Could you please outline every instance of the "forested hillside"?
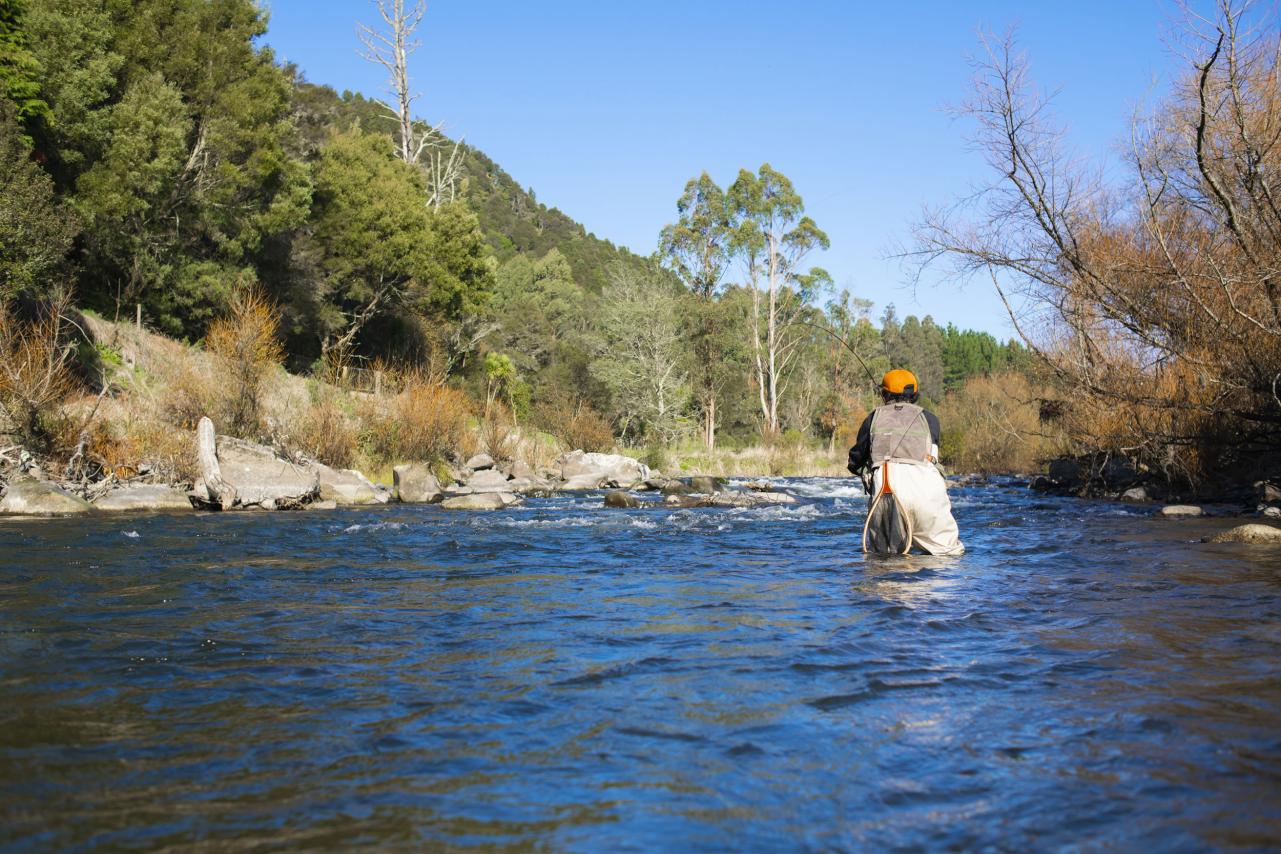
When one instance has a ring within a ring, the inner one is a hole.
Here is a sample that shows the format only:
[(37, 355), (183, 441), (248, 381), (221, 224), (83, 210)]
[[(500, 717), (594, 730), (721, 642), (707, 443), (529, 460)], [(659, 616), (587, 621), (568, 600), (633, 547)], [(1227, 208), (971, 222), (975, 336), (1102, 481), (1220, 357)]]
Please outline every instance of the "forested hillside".
[[(199, 345), (220, 317), (256, 318), (278, 349), (249, 334), (246, 345), (299, 373), (330, 380), (371, 372), (424, 377), (466, 394), (481, 423), (532, 424), (574, 444), (674, 446), (789, 442), (834, 447), (846, 441), (875, 398), (875, 378), (892, 364), (917, 370), (927, 399), (937, 404), (972, 378), (1025, 369), (1024, 351), (1011, 343), (886, 309), (874, 323), (866, 294), (837, 293), (828, 274), (806, 258), (833, 240), (805, 212), (800, 190), (768, 164), (742, 172), (724, 189), (705, 174), (672, 189), (673, 222), (655, 233), (660, 250), (646, 258), (598, 238), (563, 212), (547, 207), (483, 152), (448, 139), (411, 115), (409, 94), (387, 102), (307, 83), (302, 69), (280, 65), (261, 41), (268, 19), (252, 0), (148, 0), (106, 4), (92, 0), (4, 0), (0, 17), (0, 171), (0, 294), (10, 326), (70, 303)], [(10, 378), (9, 420), (28, 423), (26, 440), (52, 448), (69, 440), (37, 417), (20, 372)], [(1038, 396), (1017, 382), (995, 384), (1005, 409), (1035, 412)], [(88, 395), (109, 384), (86, 362), (78, 367)], [(237, 433), (270, 428), (264, 420), (237, 416)]]

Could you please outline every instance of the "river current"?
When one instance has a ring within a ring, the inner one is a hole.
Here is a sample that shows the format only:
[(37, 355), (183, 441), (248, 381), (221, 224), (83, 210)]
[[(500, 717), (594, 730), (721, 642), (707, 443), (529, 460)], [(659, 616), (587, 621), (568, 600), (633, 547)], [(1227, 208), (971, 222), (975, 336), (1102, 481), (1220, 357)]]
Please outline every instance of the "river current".
[(953, 501), (968, 552), (959, 558), (865, 558), (858, 549), (865, 502), (850, 480), (778, 479), (800, 503), (759, 509), (604, 510), (599, 493), (538, 499), (499, 514), (466, 514), (423, 505), (295, 513), (124, 517), (0, 523), (0, 847), (15, 850), (226, 847), (534, 848), (556, 850), (855, 850), (872, 848), (1230, 850), (1281, 846), (1281, 553), (1261, 547), (1197, 543), (1213, 523), (1154, 519), (1149, 508), (1034, 496), (1014, 485), (954, 488)]

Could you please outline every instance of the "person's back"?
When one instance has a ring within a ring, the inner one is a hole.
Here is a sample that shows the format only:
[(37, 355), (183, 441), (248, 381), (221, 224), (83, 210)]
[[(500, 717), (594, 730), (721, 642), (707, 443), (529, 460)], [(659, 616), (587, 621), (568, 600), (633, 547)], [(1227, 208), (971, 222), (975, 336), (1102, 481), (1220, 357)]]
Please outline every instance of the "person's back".
[(869, 517), (865, 535), (865, 549), (881, 551), (903, 551), (909, 544), (901, 542), (908, 534), (896, 537), (882, 529), (906, 523), (905, 530), (910, 532), (910, 545), (931, 554), (960, 554), (964, 549), (952, 514), (945, 481), (936, 466), (941, 427), (936, 416), (916, 404), (919, 393), (915, 377), (908, 371), (896, 370), (886, 374), (882, 382), (883, 405), (874, 410), (864, 421), (849, 455), (849, 470), (856, 475), (869, 469)]

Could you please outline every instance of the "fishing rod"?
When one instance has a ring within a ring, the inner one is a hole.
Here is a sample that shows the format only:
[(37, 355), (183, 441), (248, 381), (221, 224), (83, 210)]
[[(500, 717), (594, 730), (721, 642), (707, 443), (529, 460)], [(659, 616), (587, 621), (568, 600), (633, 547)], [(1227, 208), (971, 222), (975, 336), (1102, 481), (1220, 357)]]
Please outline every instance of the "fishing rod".
[[(825, 332), (848, 350), (855, 358), (866, 373), (874, 387), (879, 386), (880, 382), (862, 357), (845, 338), (825, 325), (803, 320), (797, 320), (799, 324)], [(872, 490), (872, 484), (867, 471), (863, 470), (857, 473), (866, 493), (870, 495)]]

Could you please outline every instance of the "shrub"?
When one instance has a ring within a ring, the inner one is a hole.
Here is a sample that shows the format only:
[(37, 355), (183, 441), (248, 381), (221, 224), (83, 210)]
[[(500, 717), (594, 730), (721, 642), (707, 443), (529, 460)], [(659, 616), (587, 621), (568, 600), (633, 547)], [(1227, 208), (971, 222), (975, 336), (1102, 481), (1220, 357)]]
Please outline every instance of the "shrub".
[(283, 360), (283, 352), (277, 337), (280, 319), (276, 307), (254, 287), (238, 287), (233, 292), (226, 315), (212, 324), (206, 337), (206, 347), (215, 358), (220, 376), (215, 388), (222, 431), (243, 438), (255, 438), (263, 432), (262, 396), (265, 382), (279, 367)]
[(468, 422), (472, 414), (472, 403), (465, 393), (422, 374), (410, 374), (403, 378), (403, 390), (391, 399), (371, 401), (364, 413), (364, 440), (371, 455), (382, 462), (425, 461), (438, 461), (465, 453), (472, 438), (468, 430)]
[(535, 424), (541, 429), (553, 436), (568, 449), (580, 449), (590, 452), (608, 451), (614, 443), (612, 430), (608, 422), (585, 401), (563, 398), (542, 403), (534, 408), (533, 416)]
[(99, 420), (90, 431), (86, 455), (105, 472), (122, 478), (135, 476), (148, 469), (153, 477), (171, 483), (194, 483), (199, 473), (194, 435), (186, 430), (175, 430), (172, 424), (157, 418), (126, 412), (117, 418)]
[(312, 382), (309, 389), (309, 402), (287, 425), (285, 443), (291, 450), (300, 452), (327, 465), (338, 468), (351, 468), (355, 463), (360, 439), (359, 430), (344, 408), (341, 392), (328, 385)]
[(41, 452), (51, 453), (69, 448), (68, 438), (80, 432), (68, 417), (64, 405), (81, 386), (72, 366), (75, 347), (69, 343), (64, 316), (70, 302), (64, 297), (39, 307), (30, 320), (20, 319), (11, 304), (0, 304), (0, 408), (19, 442)]
[(957, 470), (982, 473), (1027, 473), (1035, 470), (1050, 446), (1043, 433), (1039, 415), (1039, 402), (1027, 377), (1023, 373), (1009, 372), (997, 375), (972, 377), (958, 390), (948, 395), (938, 412), (943, 430), (940, 445), (940, 454), (944, 463)]
[(487, 407), (488, 413), (482, 420), (480, 426), (479, 443), (480, 449), (497, 461), (511, 461), (515, 456), (517, 434), (511, 411), (499, 401), (494, 401)]

